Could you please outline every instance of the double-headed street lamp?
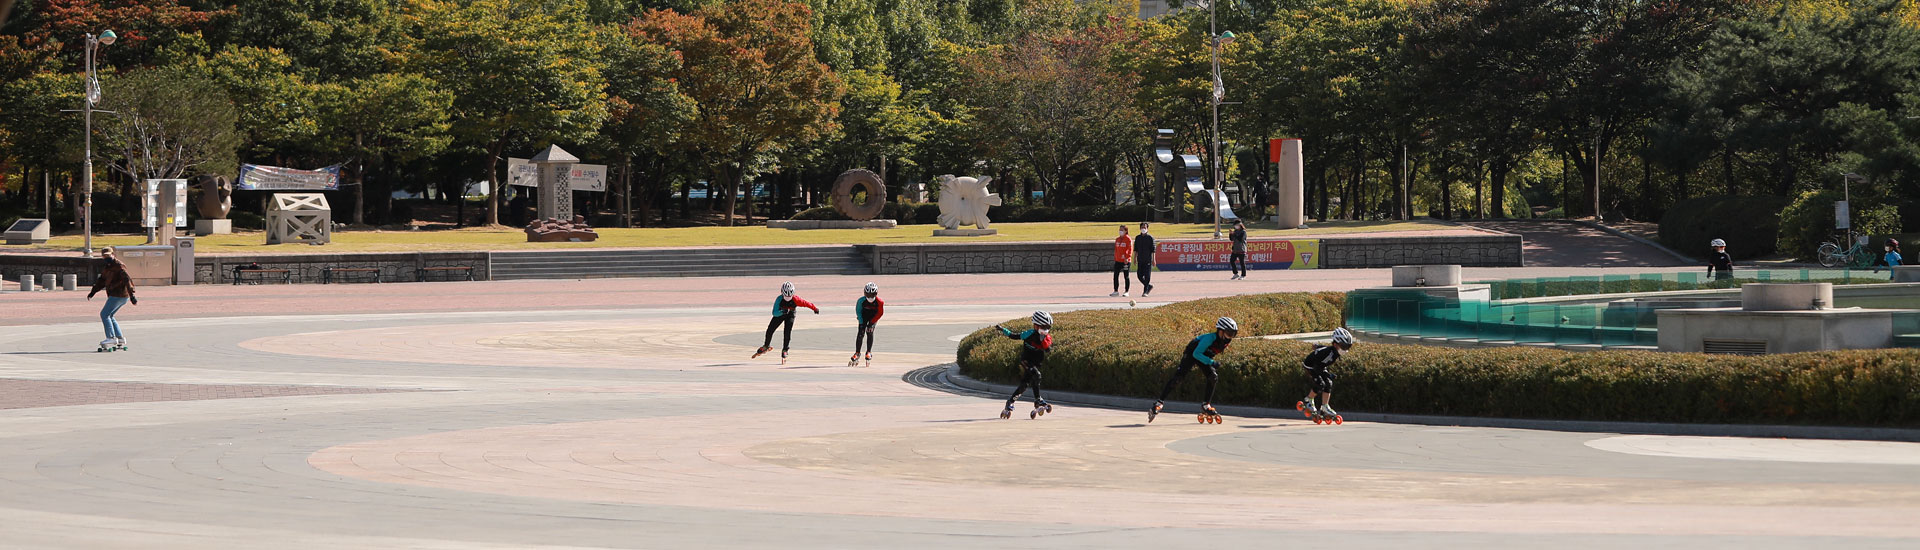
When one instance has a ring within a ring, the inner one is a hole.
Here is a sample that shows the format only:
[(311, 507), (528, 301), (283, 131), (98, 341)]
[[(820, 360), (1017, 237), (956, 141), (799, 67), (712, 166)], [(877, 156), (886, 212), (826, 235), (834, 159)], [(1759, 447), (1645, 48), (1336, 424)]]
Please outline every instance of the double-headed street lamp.
[(1220, 203), (1225, 197), (1224, 191), (1225, 179), (1221, 167), (1220, 153), (1219, 108), (1224, 98), (1224, 84), (1222, 80), (1220, 66), (1220, 51), (1224, 45), (1232, 42), (1235, 38), (1232, 32), (1218, 33), (1215, 22), (1215, 8), (1218, 0), (1207, 1), (1209, 13), (1209, 36), (1211, 60), (1212, 88), (1210, 99), (1212, 122), (1211, 136), (1212, 170), (1214, 185), (1209, 197), (1214, 215), (1215, 228), (1213, 238), (1222, 238)]
[(95, 66), (95, 53), (99, 45), (112, 45), (117, 39), (117, 35), (111, 30), (106, 30), (97, 35), (86, 33), (85, 70), (85, 96), (82, 110), (83, 114), (84, 158), (83, 173), (84, 191), (83, 200), (84, 256), (93, 257), (92, 234), (93, 172), (91, 145), (91, 122), (94, 106), (101, 98), (101, 91)]

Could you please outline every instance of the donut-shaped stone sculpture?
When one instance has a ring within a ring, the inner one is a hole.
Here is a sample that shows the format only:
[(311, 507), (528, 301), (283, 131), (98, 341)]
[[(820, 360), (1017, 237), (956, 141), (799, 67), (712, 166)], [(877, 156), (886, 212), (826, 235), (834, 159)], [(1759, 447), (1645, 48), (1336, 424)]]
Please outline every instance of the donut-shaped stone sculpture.
[[(832, 203), (836, 211), (855, 221), (869, 221), (882, 214), (887, 200), (885, 185), (879, 176), (871, 171), (863, 169), (855, 169), (844, 172), (837, 178), (832, 191)], [(856, 205), (854, 201), (854, 194), (862, 187), (866, 193), (866, 199)]]

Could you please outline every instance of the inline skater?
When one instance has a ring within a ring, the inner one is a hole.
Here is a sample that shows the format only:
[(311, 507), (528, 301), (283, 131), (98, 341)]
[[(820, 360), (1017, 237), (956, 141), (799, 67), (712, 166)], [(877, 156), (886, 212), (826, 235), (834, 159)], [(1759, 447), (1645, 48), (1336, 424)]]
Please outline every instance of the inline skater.
[(1210, 403), (1214, 397), (1218, 379), (1218, 370), (1222, 363), (1214, 358), (1226, 349), (1237, 334), (1237, 322), (1228, 316), (1217, 319), (1215, 331), (1197, 336), (1186, 346), (1178, 366), (1164, 386), (1159, 398), (1149, 412), (1149, 424), (1153, 421), (1164, 407), (1164, 401), (1171, 393), (1181, 378), (1195, 366), (1201, 367), (1206, 379), (1205, 399), (1200, 416), (1200, 422), (1220, 423), (1221, 417)]
[(795, 316), (800, 307), (810, 308), (816, 314), (820, 313), (819, 307), (795, 295), (795, 285), (790, 282), (782, 282), (780, 295), (776, 298), (772, 312), (772, 318), (766, 330), (764, 344), (752, 355), (755, 359), (771, 350), (771, 339), (776, 329), (784, 325), (783, 342), (781, 358), (782, 365), (786, 364), (790, 349), (791, 333)]
[(1331, 393), (1334, 376), (1330, 369), (1339, 360), (1343, 353), (1352, 348), (1354, 340), (1350, 332), (1343, 327), (1337, 327), (1331, 337), (1330, 345), (1325, 346), (1315, 345), (1313, 349), (1302, 362), (1310, 377), (1310, 394), (1295, 406), (1318, 424), (1324, 421), (1339, 422), (1343, 420), (1330, 406)]
[(871, 367), (872, 353), (875, 337), (875, 326), (884, 313), (884, 301), (878, 297), (878, 288), (876, 283), (868, 282), (863, 289), (863, 297), (856, 300), (855, 308), (858, 325), (856, 329), (856, 337), (853, 356), (847, 366), (852, 367), (858, 366), (862, 358), (861, 350), (863, 341), (866, 347), (865, 366)]
[(1033, 328), (1017, 334), (1002, 326), (995, 326), (1005, 337), (1022, 341), (1023, 345), (1019, 361), (1023, 371), (1022, 381), (1008, 399), (1000, 415), (1000, 419), (1007, 419), (1012, 415), (1017, 399), (1027, 388), (1032, 387), (1034, 408), (1030, 415), (1031, 420), (1052, 411), (1052, 408), (1041, 395), (1041, 368), (1053, 344), (1050, 330), (1053, 320), (1050, 314), (1044, 311), (1036, 311), (1031, 318)]

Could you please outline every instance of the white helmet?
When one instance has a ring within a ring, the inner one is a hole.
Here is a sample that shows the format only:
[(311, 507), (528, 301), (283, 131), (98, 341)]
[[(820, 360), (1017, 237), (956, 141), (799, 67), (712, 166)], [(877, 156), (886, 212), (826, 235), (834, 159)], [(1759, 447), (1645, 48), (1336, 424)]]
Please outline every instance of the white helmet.
[(863, 292), (868, 295), (874, 295), (878, 293), (878, 288), (877, 284), (873, 282), (868, 282), (864, 287)]
[(1351, 346), (1354, 342), (1353, 336), (1348, 330), (1343, 327), (1338, 327), (1332, 332), (1331, 339), (1332, 342), (1344, 346)]
[(1216, 327), (1217, 330), (1236, 332), (1238, 331), (1237, 322), (1230, 317), (1221, 317), (1217, 320)]
[(1716, 238), (1710, 242), (1710, 247), (1725, 247), (1726, 243), (1724, 240)]
[(790, 282), (783, 282), (781, 286), (781, 296), (784, 298), (791, 298), (795, 293), (795, 285)]
[(1048, 312), (1042, 311), (1036, 311), (1031, 318), (1033, 325), (1051, 327), (1053, 324), (1053, 318)]

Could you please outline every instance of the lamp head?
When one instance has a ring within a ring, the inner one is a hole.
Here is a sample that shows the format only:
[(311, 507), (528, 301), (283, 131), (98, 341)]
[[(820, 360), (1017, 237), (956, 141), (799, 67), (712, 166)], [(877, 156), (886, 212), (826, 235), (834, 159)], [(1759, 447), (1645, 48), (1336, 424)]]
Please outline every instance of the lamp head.
[(106, 30), (99, 34), (96, 41), (101, 45), (113, 45), (117, 40), (117, 34), (111, 30)]
[(1231, 31), (1227, 31), (1222, 33), (1219, 37), (1219, 42), (1224, 45), (1233, 42), (1235, 39), (1235, 35)]

